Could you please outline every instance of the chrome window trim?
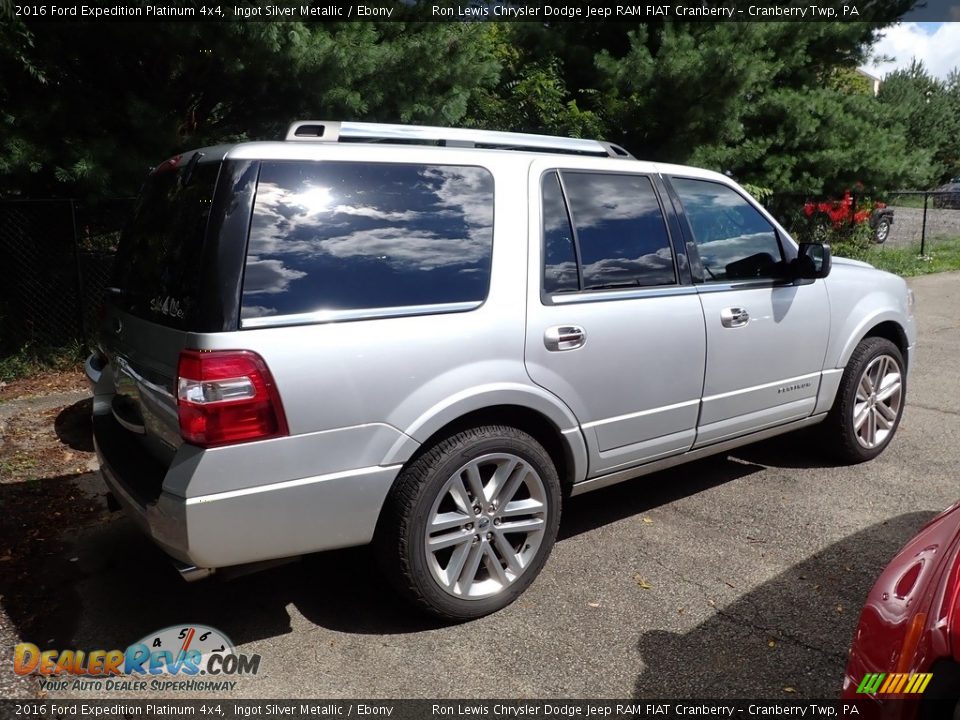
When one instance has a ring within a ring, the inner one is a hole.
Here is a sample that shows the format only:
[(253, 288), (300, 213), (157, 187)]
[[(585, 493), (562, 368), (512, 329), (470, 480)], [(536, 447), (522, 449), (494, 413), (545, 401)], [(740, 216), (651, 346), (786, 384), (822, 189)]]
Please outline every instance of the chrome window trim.
[(561, 305), (596, 302), (688, 295), (697, 294), (697, 287), (689, 285), (675, 285), (670, 285), (621, 290), (622, 289), (588, 291), (588, 292), (573, 292), (550, 295), (542, 298), (545, 305)]
[(320, 310), (304, 313), (277, 315), (240, 319), (240, 329), (251, 329), (349, 321), (450, 313), (465, 312), (479, 308), (485, 302), (481, 300), (468, 302), (407, 306), (358, 309)]
[(721, 281), (706, 281), (695, 286), (698, 293), (707, 293), (767, 288), (768, 289), (779, 287), (789, 287), (797, 285), (795, 281), (782, 279), (758, 278), (755, 280)]

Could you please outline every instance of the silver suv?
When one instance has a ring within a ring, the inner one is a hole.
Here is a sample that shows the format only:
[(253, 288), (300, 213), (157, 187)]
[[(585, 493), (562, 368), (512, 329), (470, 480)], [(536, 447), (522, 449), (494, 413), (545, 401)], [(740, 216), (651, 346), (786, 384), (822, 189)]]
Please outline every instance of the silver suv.
[(860, 262), (831, 258), (828, 246), (796, 243), (739, 185), (712, 171), (637, 161), (618, 146), (598, 141), (444, 128), (311, 121), (294, 123), (285, 140), (206, 148), (171, 158), (152, 171), (120, 246), (99, 349), (86, 363), (94, 391), (93, 426), (103, 475), (113, 495), (191, 579), (222, 568), (371, 543), (397, 590), (432, 613), (462, 620), (504, 608), (536, 578), (555, 543), (562, 501), (585, 492), (822, 421), (826, 437), (844, 461), (868, 461), (889, 445), (901, 417), (915, 336), (911, 295), (903, 280)]

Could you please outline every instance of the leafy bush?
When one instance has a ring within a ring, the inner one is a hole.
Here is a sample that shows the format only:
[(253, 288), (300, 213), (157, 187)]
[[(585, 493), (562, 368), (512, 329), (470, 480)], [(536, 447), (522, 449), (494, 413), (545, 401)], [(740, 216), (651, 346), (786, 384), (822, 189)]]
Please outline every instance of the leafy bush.
[(793, 228), (798, 239), (807, 242), (819, 242), (829, 244), (834, 254), (854, 258), (863, 258), (872, 245), (873, 231), (868, 222), (873, 210), (885, 207), (885, 203), (875, 202), (868, 199), (858, 204), (854, 200), (850, 192), (846, 191), (842, 199), (817, 202), (809, 201), (804, 204), (802, 214), (795, 214)]

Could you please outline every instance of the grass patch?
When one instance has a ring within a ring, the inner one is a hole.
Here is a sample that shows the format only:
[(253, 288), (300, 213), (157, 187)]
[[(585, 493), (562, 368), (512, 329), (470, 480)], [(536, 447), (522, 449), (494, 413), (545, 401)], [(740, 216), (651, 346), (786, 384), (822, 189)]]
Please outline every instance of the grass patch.
[[(924, 207), (924, 195), (893, 195), (886, 196), (885, 200), (888, 206), (896, 208), (899, 207), (921, 209)], [(929, 209), (933, 209), (933, 196), (928, 196), (927, 205)]]
[(960, 237), (932, 239), (926, 244), (926, 254), (920, 257), (917, 246), (904, 247), (871, 246), (861, 253), (856, 253), (856, 259), (860, 259), (878, 268), (906, 277), (949, 271), (960, 271)]
[(15, 352), (0, 358), (0, 382), (9, 382), (34, 375), (45, 370), (63, 371), (75, 368), (85, 358), (85, 348), (81, 343), (75, 342), (65, 347), (56, 348), (25, 345)]
[(0, 479), (6, 480), (32, 470), (36, 468), (38, 464), (37, 460), (24, 454), (16, 454), (12, 458), (0, 460)]

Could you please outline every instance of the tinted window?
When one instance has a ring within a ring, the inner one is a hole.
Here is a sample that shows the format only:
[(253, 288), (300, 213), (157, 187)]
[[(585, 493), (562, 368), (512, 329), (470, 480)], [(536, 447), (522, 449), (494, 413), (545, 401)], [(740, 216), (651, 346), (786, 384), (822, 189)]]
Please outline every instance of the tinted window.
[(737, 192), (725, 185), (708, 181), (674, 178), (671, 181), (680, 197), (692, 229), (696, 245), (708, 280), (726, 280), (776, 277), (782, 264), (782, 255), (775, 230), (768, 221)]
[(548, 293), (555, 293), (579, 290), (579, 282), (573, 235), (557, 173), (550, 173), (544, 176), (542, 183), (542, 199), (544, 250), (544, 290)]
[(578, 241), (584, 290), (610, 288), (672, 284), (676, 281), (673, 259), (663, 215), (650, 180), (646, 176), (599, 173), (563, 172), (562, 176)]
[(118, 250), (113, 284), (122, 291), (117, 301), (126, 311), (155, 322), (177, 328), (188, 327), (198, 303), (202, 273), (201, 258), (215, 185), (220, 167), (220, 162), (201, 162), (193, 166), (189, 163), (174, 169), (164, 169), (149, 176), (141, 192), (131, 221), (123, 232)]
[(488, 291), (492, 251), (493, 181), (489, 171), (476, 167), (320, 162), (263, 162), (261, 169), (250, 234), (242, 297), (241, 319), (327, 310), (384, 308), (484, 300)]

